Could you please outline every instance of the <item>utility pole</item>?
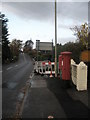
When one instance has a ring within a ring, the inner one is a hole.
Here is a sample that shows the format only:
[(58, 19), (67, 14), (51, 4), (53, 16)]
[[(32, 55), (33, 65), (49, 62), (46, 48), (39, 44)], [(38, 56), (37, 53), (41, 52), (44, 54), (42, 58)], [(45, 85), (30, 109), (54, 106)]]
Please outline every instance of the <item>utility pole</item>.
[(36, 44), (37, 50), (37, 63), (38, 61), (38, 57), (39, 45), (40, 40), (36, 40)]
[(55, 77), (57, 77), (57, 11), (56, 0), (55, 1)]
[(53, 38), (52, 41), (52, 49), (51, 56), (52, 54), (51, 61), (55, 61), (53, 59)]

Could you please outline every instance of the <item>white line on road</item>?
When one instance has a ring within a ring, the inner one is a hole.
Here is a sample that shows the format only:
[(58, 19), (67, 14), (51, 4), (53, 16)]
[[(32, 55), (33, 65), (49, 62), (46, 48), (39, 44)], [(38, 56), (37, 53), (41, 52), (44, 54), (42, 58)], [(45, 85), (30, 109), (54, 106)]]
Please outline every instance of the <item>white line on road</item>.
[(25, 54), (23, 52), (24, 61), (26, 62)]
[(6, 69), (8, 70), (13, 69), (11, 68), (13, 67), (9, 67), (9, 68)]
[(0, 73), (2, 72), (4, 71), (0, 71)]
[(15, 65), (16, 68), (18, 65)]

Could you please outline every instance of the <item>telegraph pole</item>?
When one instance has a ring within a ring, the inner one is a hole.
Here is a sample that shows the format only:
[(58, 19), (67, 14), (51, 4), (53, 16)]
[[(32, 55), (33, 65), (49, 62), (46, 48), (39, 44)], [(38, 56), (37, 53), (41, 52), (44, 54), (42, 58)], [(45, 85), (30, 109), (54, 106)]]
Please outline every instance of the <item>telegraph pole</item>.
[(56, 0), (55, 1), (55, 77), (57, 77), (57, 11)]

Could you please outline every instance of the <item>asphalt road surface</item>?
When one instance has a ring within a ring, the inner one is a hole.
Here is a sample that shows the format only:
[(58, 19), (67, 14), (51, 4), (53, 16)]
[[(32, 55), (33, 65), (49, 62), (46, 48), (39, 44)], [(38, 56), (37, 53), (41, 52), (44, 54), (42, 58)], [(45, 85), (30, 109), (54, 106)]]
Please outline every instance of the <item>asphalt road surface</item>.
[(27, 55), (23, 53), (21, 53), (19, 57), (19, 59), (16, 63), (12, 63), (8, 65), (3, 65), (2, 70), (2, 116), (5, 117), (13, 117), (14, 113), (15, 115), (17, 103), (18, 99), (21, 99), (19, 98), (23, 96), (21, 94), (20, 96), (20, 91), (24, 86), (29, 77), (31, 72), (32, 72), (33, 68), (33, 62), (28, 55)]

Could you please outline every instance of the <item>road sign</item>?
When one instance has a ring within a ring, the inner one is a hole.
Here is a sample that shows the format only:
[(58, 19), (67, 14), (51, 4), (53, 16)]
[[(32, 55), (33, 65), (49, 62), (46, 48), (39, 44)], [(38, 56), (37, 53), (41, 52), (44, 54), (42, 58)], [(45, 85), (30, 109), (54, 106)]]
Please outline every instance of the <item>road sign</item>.
[(40, 42), (40, 40), (36, 40), (36, 49), (39, 50), (44, 51), (42, 50), (48, 51), (52, 51), (53, 43), (51, 42)]

